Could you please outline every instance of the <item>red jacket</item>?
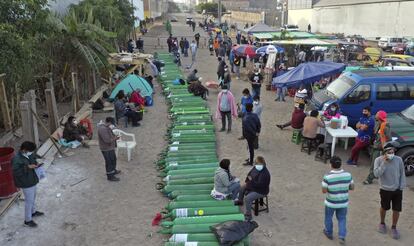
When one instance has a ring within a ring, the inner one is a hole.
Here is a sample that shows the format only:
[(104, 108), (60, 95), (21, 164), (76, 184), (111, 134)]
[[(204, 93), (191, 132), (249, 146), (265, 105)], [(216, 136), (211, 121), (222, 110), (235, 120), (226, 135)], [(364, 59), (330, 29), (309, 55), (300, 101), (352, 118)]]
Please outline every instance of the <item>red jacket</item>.
[(296, 108), (295, 109), (292, 114), (291, 123), (291, 127), (295, 129), (299, 129), (303, 128), (303, 123), (306, 116), (306, 115), (302, 109)]
[(144, 106), (145, 104), (145, 100), (137, 91), (133, 91), (135, 92), (132, 92), (129, 102), (131, 103), (135, 103), (137, 105)]

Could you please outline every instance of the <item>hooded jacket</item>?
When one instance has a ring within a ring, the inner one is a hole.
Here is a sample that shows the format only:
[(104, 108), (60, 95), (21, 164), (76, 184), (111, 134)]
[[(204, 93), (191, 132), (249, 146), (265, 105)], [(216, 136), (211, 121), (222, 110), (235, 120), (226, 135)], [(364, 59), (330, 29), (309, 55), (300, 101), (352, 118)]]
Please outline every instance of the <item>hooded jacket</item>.
[(270, 179), (271, 180), (270, 174), (266, 166), (264, 166), (264, 168), (260, 171), (259, 171), (254, 167), (251, 169), (247, 176), (251, 176), (251, 180), (246, 179), (246, 188), (250, 191), (252, 191), (263, 195), (267, 195), (269, 192)]

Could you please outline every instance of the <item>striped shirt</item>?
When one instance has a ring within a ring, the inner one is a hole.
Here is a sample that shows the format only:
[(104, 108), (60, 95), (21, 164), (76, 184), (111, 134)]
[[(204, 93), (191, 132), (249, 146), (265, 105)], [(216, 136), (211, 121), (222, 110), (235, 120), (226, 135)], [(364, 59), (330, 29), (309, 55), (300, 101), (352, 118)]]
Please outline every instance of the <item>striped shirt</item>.
[(344, 208), (348, 207), (348, 194), (350, 185), (354, 183), (353, 182), (352, 175), (348, 172), (341, 170), (332, 170), (323, 177), (322, 187), (327, 189), (327, 195), (325, 201), (325, 206), (332, 208)]

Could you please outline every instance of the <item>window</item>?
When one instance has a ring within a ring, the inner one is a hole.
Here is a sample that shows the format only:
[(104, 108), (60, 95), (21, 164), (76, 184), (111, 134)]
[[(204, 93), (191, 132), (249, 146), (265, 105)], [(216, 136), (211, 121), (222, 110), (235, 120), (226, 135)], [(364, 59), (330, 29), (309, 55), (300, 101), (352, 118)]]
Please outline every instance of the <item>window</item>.
[(352, 91), (344, 100), (344, 103), (347, 104), (357, 104), (361, 102), (369, 100), (371, 96), (371, 86), (369, 85), (360, 85)]
[(382, 100), (399, 100), (408, 99), (409, 97), (409, 92), (407, 86), (407, 84), (403, 83), (399, 84), (395, 83), (391, 84), (379, 84), (377, 90), (376, 95), (377, 99)]

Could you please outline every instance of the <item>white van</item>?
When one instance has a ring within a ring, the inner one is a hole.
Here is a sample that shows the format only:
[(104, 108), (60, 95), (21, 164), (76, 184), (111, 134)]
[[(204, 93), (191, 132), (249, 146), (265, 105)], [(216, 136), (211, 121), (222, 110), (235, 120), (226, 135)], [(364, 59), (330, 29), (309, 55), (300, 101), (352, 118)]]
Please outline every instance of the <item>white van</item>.
[(391, 50), (394, 46), (395, 48), (398, 44), (402, 44), (406, 41), (404, 38), (388, 37), (383, 37), (379, 39), (378, 43), (378, 47), (384, 50)]

